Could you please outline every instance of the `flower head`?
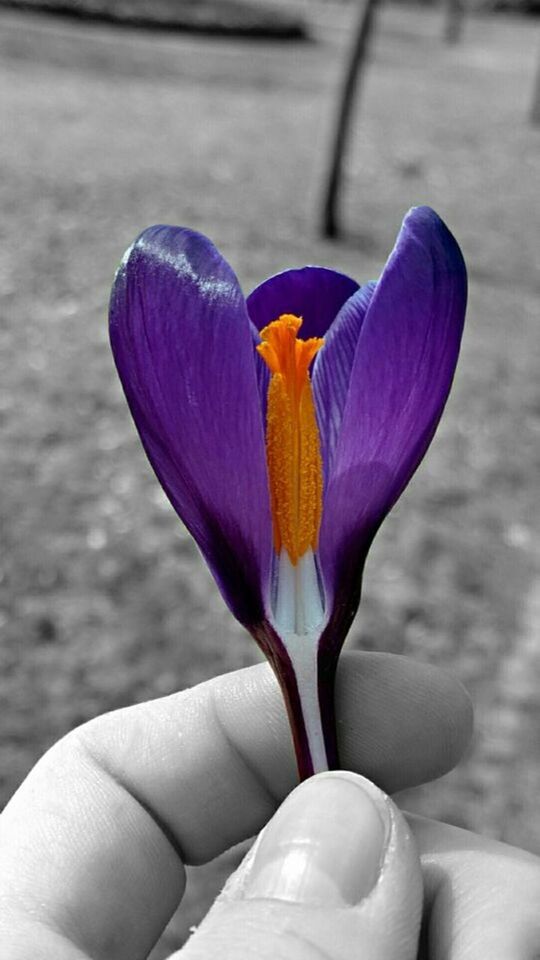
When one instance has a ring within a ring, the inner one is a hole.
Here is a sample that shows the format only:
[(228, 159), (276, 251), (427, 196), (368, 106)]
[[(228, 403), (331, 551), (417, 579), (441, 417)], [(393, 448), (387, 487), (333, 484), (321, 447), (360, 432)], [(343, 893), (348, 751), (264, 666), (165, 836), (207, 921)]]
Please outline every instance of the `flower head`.
[(269, 658), (280, 680), (289, 712), (301, 776), (337, 763), (333, 717), (333, 683), (337, 658), (359, 603), (363, 567), (373, 536), (419, 464), (433, 436), (449, 392), (458, 355), (466, 304), (466, 271), (458, 245), (438, 216), (428, 208), (415, 208), (406, 216), (394, 249), (378, 281), (361, 286), (343, 274), (320, 267), (292, 269), (266, 280), (246, 299), (230, 266), (206, 237), (181, 227), (157, 226), (146, 229), (127, 252), (115, 279), (110, 306), (111, 342), (119, 374), (145, 450), (171, 502), (198, 543), (233, 614), (247, 627)]

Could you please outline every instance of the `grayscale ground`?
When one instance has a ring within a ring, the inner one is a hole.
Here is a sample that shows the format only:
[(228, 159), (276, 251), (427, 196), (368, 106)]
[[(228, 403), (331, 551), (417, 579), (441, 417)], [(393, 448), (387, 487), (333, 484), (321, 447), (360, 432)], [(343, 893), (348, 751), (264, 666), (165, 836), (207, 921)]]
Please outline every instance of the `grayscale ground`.
[[(453, 774), (402, 799), (408, 807), (540, 851), (540, 558), (538, 492), (540, 469), (540, 322), (538, 276), (540, 129), (528, 125), (538, 42), (537, 20), (503, 15), (477, 16), (468, 22), (461, 45), (442, 44), (442, 13), (428, 8), (388, 6), (381, 16), (347, 167), (343, 210), (349, 238), (335, 245), (317, 240), (318, 208), (325, 154), (353, 7), (310, 0), (315, 43), (283, 44), (165, 36), (0, 12), (0, 289), (1, 567), (0, 658), (0, 801), (4, 802), (43, 750), (68, 729), (105, 710), (162, 695), (258, 660), (258, 651), (227, 611), (197, 551), (166, 501), (141, 450), (114, 371), (107, 340), (106, 311), (111, 278), (124, 249), (144, 226), (157, 222), (185, 223), (210, 235), (238, 272), (246, 291), (267, 275), (292, 264), (323, 263), (365, 280), (377, 277), (407, 207), (428, 202), (444, 217), (462, 244), (472, 281), (467, 331), (455, 386), (443, 423), (423, 466), (379, 535), (368, 562), (363, 603), (349, 641), (351, 647), (394, 651), (442, 665), (462, 679), (476, 704), (477, 730), (469, 755)], [(182, 939), (235, 858), (192, 872), (188, 902), (155, 955), (157, 960)]]

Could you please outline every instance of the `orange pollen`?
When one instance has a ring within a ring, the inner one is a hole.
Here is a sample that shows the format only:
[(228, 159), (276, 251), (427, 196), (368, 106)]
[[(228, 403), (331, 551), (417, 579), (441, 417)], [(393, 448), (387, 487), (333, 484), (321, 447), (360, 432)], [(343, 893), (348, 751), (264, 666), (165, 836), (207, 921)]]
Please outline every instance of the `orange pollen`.
[(298, 339), (297, 335), (303, 319), (292, 314), (284, 314), (261, 330), (262, 342), (256, 347), (271, 371), (267, 405), (266, 448), (272, 512), (274, 548), (279, 555), (282, 548), (286, 549), (292, 564), (296, 565), (300, 557), (310, 548), (315, 551), (317, 547), (322, 509), (323, 474), (319, 432), (315, 412), (311, 383), (308, 370), (313, 358), (325, 343), (321, 338)]

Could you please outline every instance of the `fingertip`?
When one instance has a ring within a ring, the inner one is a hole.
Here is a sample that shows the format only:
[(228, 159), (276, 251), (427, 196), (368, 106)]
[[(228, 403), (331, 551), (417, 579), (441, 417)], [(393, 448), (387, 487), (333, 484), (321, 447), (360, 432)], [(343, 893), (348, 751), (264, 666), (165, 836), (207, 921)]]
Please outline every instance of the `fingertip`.
[(185, 948), (186, 957), (199, 960), (212, 954), (219, 943), (222, 960), (239, 956), (265, 958), (284, 956), (314, 960), (323, 956), (338, 960), (361, 954), (364, 960), (410, 960), (417, 956), (417, 941), (422, 901), (421, 871), (414, 838), (404, 817), (392, 801), (366, 778), (346, 770), (322, 773), (300, 784), (284, 801)]
[(336, 681), (336, 694), (338, 738), (342, 765), (361, 773), (390, 793), (434, 779), (452, 769), (461, 757), (471, 737), (473, 722), (473, 712), (470, 697), (461, 683), (453, 676), (437, 667), (392, 654), (349, 651), (342, 655)]
[(242, 896), (252, 899), (263, 898), (326, 908), (355, 906), (368, 896), (378, 881), (393, 830), (392, 806), (386, 796), (365, 778), (347, 771), (331, 771), (314, 776), (300, 784), (284, 801), (257, 841), (243, 875)]
[(451, 770), (462, 758), (470, 743), (474, 728), (474, 712), (472, 699), (466, 688), (459, 679), (452, 674), (442, 669), (427, 665), (425, 676), (427, 681), (436, 673), (436, 685), (434, 691), (437, 695), (437, 704), (442, 744), (444, 748), (440, 754), (440, 769), (434, 772), (433, 778), (441, 776)]

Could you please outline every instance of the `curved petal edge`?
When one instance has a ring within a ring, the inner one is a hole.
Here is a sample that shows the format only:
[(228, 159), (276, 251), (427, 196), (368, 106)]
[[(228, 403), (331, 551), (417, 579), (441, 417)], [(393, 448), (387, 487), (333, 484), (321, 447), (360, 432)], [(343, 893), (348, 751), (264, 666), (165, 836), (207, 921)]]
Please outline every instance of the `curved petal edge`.
[(360, 330), (332, 471), (325, 498), (320, 543), (320, 566), (330, 607), (349, 625), (359, 601), (361, 576), (365, 558), (376, 530), (415, 472), (432, 439), (449, 394), (458, 357), (465, 314), (467, 294), (466, 269), (459, 246), (441, 219), (429, 207), (411, 209), (404, 221), (394, 249), (375, 288)]
[(272, 540), (262, 415), (255, 366), (252, 329), (239, 283), (231, 268), (207, 237), (183, 228), (159, 225), (145, 230), (125, 254), (114, 283), (110, 304), (110, 336), (114, 357), (129, 405), (147, 455), (174, 508), (193, 535), (212, 570), (225, 599), (237, 619), (248, 627), (263, 620), (269, 589)]

